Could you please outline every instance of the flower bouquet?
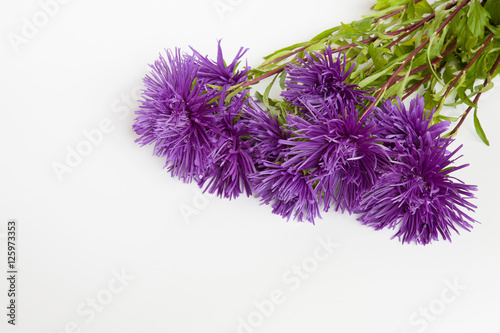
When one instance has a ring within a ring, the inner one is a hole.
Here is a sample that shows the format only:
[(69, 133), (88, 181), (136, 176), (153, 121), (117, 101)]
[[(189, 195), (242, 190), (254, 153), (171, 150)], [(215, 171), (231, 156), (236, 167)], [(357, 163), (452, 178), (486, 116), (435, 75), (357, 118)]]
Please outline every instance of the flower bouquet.
[[(141, 105), (133, 126), (141, 145), (154, 144), (154, 154), (165, 159), (165, 165), (170, 174), (185, 182), (196, 182), (201, 188), (222, 198), (234, 199), (241, 194), (253, 195), (283, 218), (314, 223), (325, 212), (331, 210), (356, 214), (360, 222), (376, 229), (391, 228), (403, 243), (427, 244), (440, 239), (451, 240), (451, 231), (470, 230), (475, 220), (469, 215), (476, 207), (471, 201), (477, 188), (454, 177), (455, 172), (468, 165), (456, 163), (461, 145), (452, 149), (455, 134), (471, 112), (476, 131), (485, 144), (489, 143), (478, 119), (477, 106), (481, 94), (491, 88), (500, 63), (500, 0), (437, 1), (431, 4), (424, 0), (377, 0), (374, 13), (354, 22), (333, 27), (306, 41), (275, 51), (258, 67), (242, 66), (241, 61), (247, 50), (242, 48), (230, 62), (224, 58), (219, 40), (217, 59), (210, 59), (194, 49), (187, 53), (177, 49), (169, 50), (151, 65), (151, 72), (145, 77)], [(446, 109), (464, 103), (468, 108), (457, 117), (447, 114)], [(253, 85), (264, 80), (270, 81), (263, 92), (252, 90)], [(271, 94), (272, 88), (280, 90), (279, 97)]]

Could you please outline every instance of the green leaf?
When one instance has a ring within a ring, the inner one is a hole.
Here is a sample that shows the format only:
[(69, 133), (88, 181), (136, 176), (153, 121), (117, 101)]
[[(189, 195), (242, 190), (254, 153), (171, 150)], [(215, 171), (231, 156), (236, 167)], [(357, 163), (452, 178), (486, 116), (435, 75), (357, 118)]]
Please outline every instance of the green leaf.
[(438, 115), (437, 118), (440, 121), (448, 121), (455, 122), (459, 120), (460, 119), (459, 117), (455, 117), (440, 115)]
[(259, 91), (255, 91), (255, 97), (256, 97), (258, 101), (263, 102), (263, 96)]
[(474, 103), (465, 93), (465, 88), (463, 87), (459, 87), (461, 88), (457, 89), (457, 95), (463, 103), (464, 103), (468, 106), (473, 108), (477, 108), (477, 107)]
[(479, 90), (482, 94), (483, 93), (489, 90), (494, 86), (493, 82), (489, 82), (486, 86), (481, 85)]
[(382, 10), (392, 6), (398, 6), (406, 4), (409, 1), (407, 0), (377, 0), (377, 4), (372, 7), (375, 10)]
[(479, 0), (473, 0), (472, 4), (471, 4), (467, 15), (469, 20), (467, 21), (468, 27), (472, 34), (476, 37), (484, 37), (484, 31), (486, 26), (489, 22), (490, 15), (488, 11), (481, 5)]
[(381, 10), (386, 8), (390, 6), (389, 1), (390, 0), (377, 0), (377, 4), (375, 4), (372, 8), (372, 9), (377, 10)]
[(267, 86), (263, 95), (262, 101), (268, 110), (270, 109), (270, 103), (269, 94), (272, 87), (278, 76), (276, 75), (275, 75), (271, 83)]
[(466, 42), (465, 43), (465, 47), (466, 49), (469, 53), (469, 57), (471, 58), (474, 56), (470, 53), (475, 53), (474, 50), (475, 46), (477, 45), (478, 39), (477, 37), (471, 37), (473, 38), (468, 38)]
[(376, 80), (380, 77), (388, 73), (395, 65), (400, 64), (402, 63), (400, 62), (395, 62), (389, 66), (385, 69), (379, 72), (369, 76), (360, 82), (358, 85), (362, 88), (366, 87), (368, 85)]
[[(238, 87), (240, 88), (237, 88), (232, 92), (226, 96), (224, 101), (225, 103), (229, 103), (234, 96), (235, 96), (241, 92), (246, 89), (249, 89), (249, 87), (245, 88)], [(221, 103), (222, 101), (218, 102)]]
[(422, 0), (416, 4), (415, 7), (415, 13), (420, 17), (428, 13), (433, 13), (434, 11), (432, 7), (426, 0)]
[(415, 6), (414, 1), (409, 1), (407, 5), (407, 8), (405, 13), (408, 19), (411, 19), (415, 18)]
[(401, 97), (404, 95), (404, 91), (407, 86), (408, 81), (410, 76), (410, 73), (412, 69), (413, 61), (411, 61), (408, 68), (404, 78), (399, 84), (400, 84), (400, 86), (397, 91), (397, 95)]
[(352, 23), (352, 26), (358, 31), (362, 33), (367, 33), (371, 31), (373, 20), (371, 19), (361, 19), (363, 20), (359, 20)]
[(264, 57), (264, 59), (269, 61), (285, 54), (289, 52), (287, 51), (292, 51), (301, 47), (311, 44), (311, 42), (304, 42), (300, 43), (294, 44), (293, 45), (286, 47), (276, 51), (273, 53)]
[(374, 65), (376, 70), (377, 70), (383, 67), (387, 64), (388, 60), (384, 55), (391, 52), (387, 49), (382, 47), (376, 47), (372, 44), (370, 44), (368, 48), (368, 53), (372, 59)]
[(425, 109), (427, 110), (431, 110), (438, 106), (440, 104), (436, 102), (434, 98), (432, 89), (429, 88), (425, 90), (424, 95)]
[[(433, 65), (432, 66), (431, 55), (432, 46), (434, 39), (437, 36), (434, 34), (432, 34), (430, 38), (429, 45), (426, 53), (427, 57), (426, 58), (428, 67), (430, 70), (433, 76), (440, 84), (444, 86), (445, 84), (440, 78), (436, 72)], [(443, 40), (445, 39), (443, 38), (442, 38)]]
[(452, 64), (448, 63), (445, 65), (445, 69), (442, 77), (445, 83), (446, 84), (450, 83), (456, 76), (456, 69)]
[(453, 35), (457, 36), (457, 46), (461, 46), (464, 45), (466, 39), (467, 31), (467, 19), (465, 16), (457, 15), (451, 20), (450, 25)]
[(475, 109), (474, 112), (474, 124), (476, 132), (483, 142), (488, 146), (490, 145), (489, 140), (488, 140), (482, 127), (477, 116), (477, 109)]
[(342, 22), (341, 21), (341, 26), (342, 28), (344, 33), (359, 33), (359, 31), (358, 30), (354, 28), (352, 24), (351, 25), (345, 24)]
[(494, 25), (500, 25), (500, 0), (487, 0), (484, 7), (486, 11), (490, 14), (491, 20)]
[(310, 40), (313, 42), (314, 41), (319, 41), (329, 37), (331, 35), (335, 32), (341, 29), (339, 28), (341, 27), (333, 27), (335, 28), (328, 29), (322, 32)]
[(286, 77), (286, 71), (284, 71), (286, 70), (282, 71), (280, 75), (280, 79), (279, 84), (281, 89), (284, 90), (286, 89), (285, 83)]

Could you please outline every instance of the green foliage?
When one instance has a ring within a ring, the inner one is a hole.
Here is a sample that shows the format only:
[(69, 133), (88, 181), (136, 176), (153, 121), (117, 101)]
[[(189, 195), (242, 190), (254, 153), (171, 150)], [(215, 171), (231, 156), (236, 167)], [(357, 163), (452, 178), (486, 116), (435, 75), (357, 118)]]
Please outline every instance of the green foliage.
[(479, 0), (474, 0), (469, 8), (468, 15), (467, 13), (468, 19), (468, 27), (470, 31), (474, 37), (483, 37), (484, 35), (486, 24), (488, 24), (490, 16), (489, 12), (481, 5)]
[[(417, 91), (423, 96), (428, 109), (437, 108), (433, 121), (434, 123), (445, 120), (459, 120), (439, 115), (443, 105), (465, 104), (476, 110), (477, 106), (473, 101), (476, 95), (492, 87), (492, 80), (500, 71), (498, 67), (490, 73), (500, 54), (500, 0), (486, 0), (484, 8), (479, 0), (463, 0), (459, 1), (445, 0), (435, 1), (431, 4), (426, 0), (378, 0), (373, 8), (376, 12), (350, 23), (344, 23), (322, 32), (310, 40), (283, 48), (265, 57), (262, 65), (250, 72), (250, 78), (258, 81), (259, 77), (277, 72), (263, 94), (256, 94), (272, 114), (282, 115), (297, 111), (285, 101), (275, 100), (269, 97), (272, 86), (277, 83), (283, 91), (285, 86), (286, 73), (282, 70), (287, 64), (305, 56), (306, 52), (322, 52), (326, 46), (331, 46), (333, 50), (344, 53), (344, 58), (356, 61), (359, 65), (351, 72), (349, 84), (358, 84), (362, 89), (369, 89), (378, 102), (398, 96), (403, 97), (409, 92)], [(474, 111), (474, 124), (478, 135), (487, 145), (489, 143)]]

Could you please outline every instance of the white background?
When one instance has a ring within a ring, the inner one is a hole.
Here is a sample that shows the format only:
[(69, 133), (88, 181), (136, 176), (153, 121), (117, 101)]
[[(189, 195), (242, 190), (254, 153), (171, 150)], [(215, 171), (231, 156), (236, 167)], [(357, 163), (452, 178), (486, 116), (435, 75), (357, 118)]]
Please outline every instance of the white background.
[[(355, 217), (328, 212), (316, 225), (285, 221), (271, 214), (271, 207), (259, 205), (258, 199), (242, 197), (234, 201), (201, 198), (197, 186), (183, 184), (166, 173), (161, 159), (152, 155), (152, 147), (138, 147), (132, 127), (137, 101), (126, 104), (160, 51), (166, 48), (193, 46), (204, 54), (215, 56), (217, 40), (221, 38), (228, 60), (242, 45), (251, 49), (247, 55), (249, 65), (259, 65), (262, 57), (278, 48), (309, 39), (324, 29), (359, 18), (370, 11), (371, 0), (331, 1), (198, 0), (186, 1), (118, 1), (74, 0), (62, 5), (45, 23), (39, 1), (14, 1), (0, 0), (0, 150), (0, 233), (5, 234), (8, 219), (17, 218), (19, 230), (18, 326), (7, 325), (6, 241), (0, 237), (0, 332), (47, 333), (74, 332), (246, 332), (397, 332), (499, 332), (500, 292), (500, 227), (498, 214), (499, 188), (498, 166), (500, 149), (499, 118), (500, 88), (492, 89), (480, 102), (479, 114), (492, 146), (487, 148), (475, 135), (471, 119), (467, 120), (456, 141), (464, 145), (461, 162), (472, 164), (457, 175), (466, 182), (479, 185), (476, 219), (482, 222), (471, 232), (453, 236), (453, 243), (438, 242), (428, 246), (403, 245), (391, 238), (393, 231), (375, 231), (361, 225)], [(65, 163), (68, 152), (86, 139), (83, 132), (98, 128), (103, 119), (109, 119), (111, 129), (83, 160), (59, 181), (53, 169), (53, 162)], [(7, 36), (21, 35), (24, 24), (38, 16), (40, 29), (16, 50)], [(329, 253), (319, 247), (321, 243), (331, 241), (339, 245)], [(232, 10), (219, 14), (213, 5), (228, 4)], [(188, 206), (194, 212), (187, 220), (180, 212)], [(281, 293), (280, 304), (270, 305), (272, 295)], [(130, 279), (120, 284), (114, 275), (123, 273)], [(303, 271), (302, 275), (291, 272), (295, 266)], [(95, 311), (91, 306), (92, 299), (97, 299)], [(449, 285), (458, 284), (460, 289), (450, 289)]]

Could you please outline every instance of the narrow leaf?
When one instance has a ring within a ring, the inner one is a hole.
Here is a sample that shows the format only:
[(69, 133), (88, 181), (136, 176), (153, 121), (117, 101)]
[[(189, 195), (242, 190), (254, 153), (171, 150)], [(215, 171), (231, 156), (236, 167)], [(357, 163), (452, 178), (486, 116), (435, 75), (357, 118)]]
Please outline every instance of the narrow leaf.
[(477, 116), (477, 109), (475, 109), (474, 112), (474, 124), (476, 132), (483, 142), (488, 146), (490, 145), (489, 140), (488, 140), (482, 127)]

